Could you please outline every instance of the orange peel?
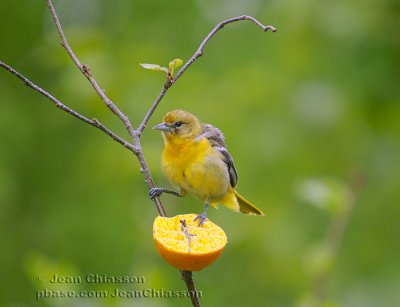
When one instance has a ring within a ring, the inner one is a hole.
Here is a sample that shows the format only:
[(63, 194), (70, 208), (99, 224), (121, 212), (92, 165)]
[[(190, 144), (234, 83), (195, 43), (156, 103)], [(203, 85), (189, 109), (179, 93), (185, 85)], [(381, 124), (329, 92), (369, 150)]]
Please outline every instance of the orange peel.
[(183, 214), (170, 218), (158, 216), (154, 221), (153, 226), (153, 238), (157, 248), (162, 257), (169, 263), (176, 268), (180, 270), (193, 271), (198, 271), (206, 267), (216, 260), (221, 254), (227, 242), (227, 238), (225, 232), (217, 225), (213, 223), (208, 219), (204, 222), (202, 226), (198, 228), (198, 222), (193, 221), (197, 214)]

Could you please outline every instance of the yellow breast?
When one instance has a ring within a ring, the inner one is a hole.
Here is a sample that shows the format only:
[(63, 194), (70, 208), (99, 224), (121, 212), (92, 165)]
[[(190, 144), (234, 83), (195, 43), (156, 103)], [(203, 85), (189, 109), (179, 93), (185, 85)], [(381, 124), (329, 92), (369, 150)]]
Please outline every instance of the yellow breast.
[(210, 145), (207, 139), (199, 140), (182, 140), (181, 142), (167, 143), (164, 149), (162, 159), (162, 169), (166, 177), (175, 185), (194, 194), (204, 201), (205, 200), (212, 202), (221, 199), (226, 193), (230, 185), (229, 180), (229, 176), (226, 164), (222, 159), (222, 155)]

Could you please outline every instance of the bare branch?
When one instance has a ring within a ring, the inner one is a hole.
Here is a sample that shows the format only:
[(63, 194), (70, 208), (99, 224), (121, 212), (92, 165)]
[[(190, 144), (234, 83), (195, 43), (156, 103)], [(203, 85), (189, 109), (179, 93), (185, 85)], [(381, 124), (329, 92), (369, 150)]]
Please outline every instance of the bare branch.
[(167, 81), (148, 112), (142, 122), (139, 126), (137, 130), (142, 133), (150, 118), (167, 91), (198, 58), (203, 55), (203, 51), (205, 47), (213, 36), (221, 29), (226, 25), (235, 22), (244, 20), (248, 20), (254, 23), (264, 31), (272, 30), (271, 31), (276, 33), (277, 29), (271, 25), (266, 26), (253, 17), (245, 15), (232, 18), (223, 21), (217, 24), (205, 38), (202, 42), (199, 47), (193, 55), (182, 67), (178, 72), (172, 79)]
[[(138, 150), (136, 154), (137, 157), (140, 165), (140, 169), (145, 178), (146, 183), (149, 188), (150, 189), (155, 187), (150, 171), (144, 156), (141, 146), (140, 140), (140, 136), (139, 134), (135, 134), (134, 139), (134, 143)], [(166, 212), (161, 202), (160, 197), (156, 196), (154, 199), (155, 204), (160, 216), (164, 217), (168, 217), (167, 216)]]
[(174, 82), (181, 77), (181, 76), (193, 62), (203, 55), (203, 51), (205, 47), (213, 36), (226, 25), (235, 22), (244, 20), (248, 20), (254, 23), (261, 28), (265, 32), (269, 30), (276, 32), (276, 28), (270, 25), (266, 26), (253, 17), (245, 15), (231, 18), (218, 23), (206, 37), (200, 45), (196, 52), (194, 54), (183, 66), (174, 77)]
[(199, 307), (201, 306), (200, 301), (198, 296), (198, 292), (196, 290), (193, 278), (192, 273), (191, 271), (182, 271), (181, 274), (182, 278), (185, 282), (187, 286), (192, 303), (193, 306), (195, 307)]
[(96, 119), (90, 119), (61, 103), (59, 100), (43, 89), (35, 84), (27, 78), (7, 64), (1, 61), (0, 62), (0, 66), (5, 69), (24, 82), (28, 86), (41, 94), (47, 98), (60, 109), (79, 119), (84, 122), (97, 128), (104, 132), (116, 141), (131, 151), (136, 154), (137, 148), (136, 147), (120, 137), (113, 132)]
[(171, 85), (171, 83), (167, 81), (159, 94), (149, 110), (144, 118), (142, 122), (137, 129), (137, 131), (141, 134), (143, 131), (152, 115), (162, 99)]
[[(47, 4), (49, 8), (54, 21), (61, 39), (61, 43), (77, 67), (89, 81), (102, 100), (111, 111), (124, 123), (125, 127), (132, 138), (136, 150), (134, 152), (140, 163), (142, 172), (145, 177), (145, 181), (149, 189), (154, 188), (154, 183), (150, 171), (144, 158), (140, 143), (140, 132), (134, 129), (128, 117), (110, 100), (94, 78), (89, 66), (81, 63), (73, 51), (68, 42), (64, 33), (55, 8), (51, 0), (47, 0)], [(161, 216), (166, 216), (165, 210), (162, 205), (160, 198), (156, 197), (154, 200), (158, 211)], [(99, 126), (100, 130), (101, 126)]]
[(51, 0), (47, 0), (47, 3), (61, 39), (61, 44), (65, 49), (75, 64), (78, 68), (89, 81), (102, 100), (106, 105), (115, 115), (121, 119), (132, 138), (135, 133), (132, 125), (128, 117), (110, 100), (94, 78), (92, 73), (88, 65), (82, 64), (74, 53), (70, 46), (64, 33), (62, 27), (55, 9), (53, 4)]

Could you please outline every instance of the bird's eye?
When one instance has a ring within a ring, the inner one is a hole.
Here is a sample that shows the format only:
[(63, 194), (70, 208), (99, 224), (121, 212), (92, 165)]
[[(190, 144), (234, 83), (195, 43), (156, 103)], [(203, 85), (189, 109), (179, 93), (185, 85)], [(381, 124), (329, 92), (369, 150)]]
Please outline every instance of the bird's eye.
[(178, 128), (182, 126), (183, 124), (183, 122), (179, 121), (175, 123), (175, 127)]

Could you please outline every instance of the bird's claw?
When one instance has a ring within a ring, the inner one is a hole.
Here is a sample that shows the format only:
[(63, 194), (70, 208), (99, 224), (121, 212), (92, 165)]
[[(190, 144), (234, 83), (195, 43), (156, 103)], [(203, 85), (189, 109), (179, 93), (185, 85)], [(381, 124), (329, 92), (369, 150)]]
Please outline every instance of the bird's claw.
[(199, 222), (198, 227), (201, 227), (204, 222), (206, 221), (207, 217), (206, 212), (204, 212), (201, 214), (196, 216), (193, 220), (194, 221), (198, 220), (199, 218)]
[(164, 190), (165, 189), (161, 188), (153, 187), (155, 188), (151, 188), (149, 192), (149, 196), (151, 200), (154, 200), (154, 198), (161, 195), (164, 191)]

